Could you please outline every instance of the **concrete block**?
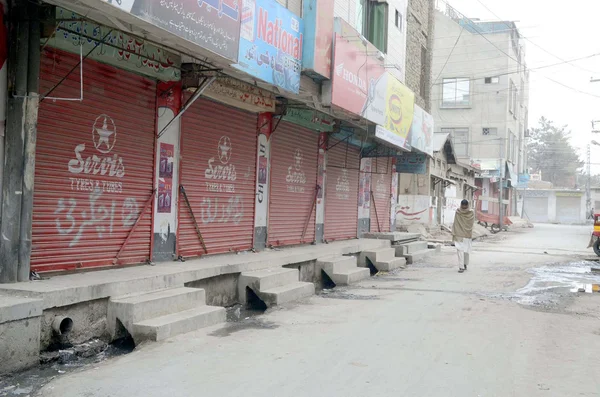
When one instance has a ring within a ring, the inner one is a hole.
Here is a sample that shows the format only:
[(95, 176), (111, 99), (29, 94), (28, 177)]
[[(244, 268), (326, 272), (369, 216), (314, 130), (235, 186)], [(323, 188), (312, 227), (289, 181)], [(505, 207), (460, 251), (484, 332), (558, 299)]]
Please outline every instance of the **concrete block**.
[(411, 254), (406, 255), (405, 257), (408, 264), (412, 264), (429, 256), (435, 253), (435, 251), (433, 250), (425, 249), (427, 250), (418, 251)]
[(330, 275), (328, 272), (328, 275), (337, 286), (341, 286), (348, 285), (370, 278), (370, 270), (367, 268), (363, 268), (355, 267), (352, 269), (345, 269)]
[(374, 264), (375, 268), (379, 271), (384, 271), (388, 272), (399, 268), (405, 268), (406, 266), (406, 259), (402, 257), (398, 257), (400, 258), (395, 258), (391, 260), (376, 262)]
[(364, 267), (367, 266), (367, 259), (369, 259), (371, 263), (375, 264), (377, 262), (383, 262), (392, 260), (396, 258), (396, 248), (379, 248), (381, 249), (363, 251), (359, 256), (359, 265)]
[(109, 303), (108, 312), (108, 326), (112, 336), (116, 329), (116, 319), (119, 319), (126, 329), (131, 332), (132, 325), (141, 321), (191, 309), (201, 305), (205, 305), (205, 291), (202, 289), (182, 287), (180, 288), (165, 289), (154, 292), (139, 294), (122, 297), (111, 298)]
[(398, 255), (398, 250), (396, 250), (396, 255), (399, 256), (404, 256), (419, 251), (424, 250), (428, 248), (428, 243), (425, 241), (416, 241), (418, 242), (406, 243), (400, 244), (402, 254)]
[(337, 273), (346, 270), (352, 269), (357, 267), (357, 258), (353, 256), (339, 256), (326, 259), (321, 259), (317, 260), (317, 266), (324, 269), (328, 273)]
[(298, 269), (280, 268), (271, 268), (269, 269), (241, 273), (238, 283), (238, 295), (242, 301), (246, 295), (246, 287), (249, 287), (256, 292), (263, 291), (294, 283), (299, 281), (299, 273)]
[(132, 335), (136, 344), (144, 340), (160, 341), (174, 336), (217, 324), (222, 323), (226, 321), (226, 312), (225, 308), (202, 305), (195, 308), (163, 316), (139, 322), (134, 324)]
[(314, 295), (315, 291), (314, 283), (300, 282), (293, 283), (258, 292), (258, 295), (268, 307), (276, 305), (279, 305), (294, 301)]
[(41, 316), (28, 318), (6, 322), (0, 324), (0, 375), (4, 375), (29, 368), (39, 364), (40, 338), (40, 332)]
[(43, 299), (20, 298), (22, 297), (4, 296), (0, 295), (0, 324), (2, 323), (34, 317), (38, 317), (42, 315), (43, 307)]
[(363, 234), (363, 238), (372, 239), (378, 239), (387, 240), (393, 243), (398, 242), (402, 242), (420, 239), (421, 235), (416, 233), (394, 232), (370, 232)]

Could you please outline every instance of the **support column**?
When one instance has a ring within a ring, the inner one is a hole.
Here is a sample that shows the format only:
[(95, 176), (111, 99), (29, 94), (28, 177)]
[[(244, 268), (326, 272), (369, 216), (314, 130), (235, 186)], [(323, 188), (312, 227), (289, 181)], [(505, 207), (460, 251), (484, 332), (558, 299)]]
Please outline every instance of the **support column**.
[(316, 210), (316, 214), (315, 242), (318, 244), (324, 242), (324, 226), (325, 204), (326, 168), (326, 157), (327, 153), (326, 150), (328, 142), (328, 136), (326, 132), (321, 132), (319, 136), (318, 163), (317, 185), (320, 187), (317, 195)]
[(265, 249), (267, 244), (268, 230), (268, 210), (270, 182), (270, 139), (272, 128), (272, 113), (260, 113), (258, 117), (258, 121), (257, 130), (258, 134), (256, 171), (257, 176), (256, 185), (255, 211), (254, 232), (254, 250), (260, 250)]
[(399, 176), (396, 167), (397, 158), (393, 156), (392, 161), (392, 177), (391, 188), (390, 223), (390, 231), (395, 233), (396, 229), (396, 208), (398, 204)]
[(2, 239), (0, 239), (0, 283), (13, 283), (18, 281), (20, 227), (21, 219), (22, 191), (24, 156), (25, 119), (27, 102), (26, 100), (28, 88), (27, 83), (28, 74), (29, 42), (29, 24), (27, 16), (27, 2), (16, 2), (14, 7), (11, 11), (11, 22), (14, 26), (15, 37), (11, 37), (9, 49), (8, 72), (9, 77), (7, 107), (7, 116), (5, 136), (5, 157), (3, 173), (1, 231)]
[(372, 158), (362, 158), (360, 164), (359, 184), (358, 203), (358, 233), (359, 239), (365, 233), (370, 231), (377, 232), (377, 227), (375, 227), (371, 230), (370, 218), (372, 189), (371, 182)]
[[(155, 186), (156, 191), (154, 207), (153, 238), (152, 261), (163, 261), (173, 259), (176, 252), (178, 201), (179, 171), (180, 165), (180, 142), (181, 124), (180, 120), (176, 120), (157, 138), (155, 150)], [(180, 112), (182, 105), (182, 89), (181, 82), (160, 82), (157, 86), (157, 133), (165, 128)]]

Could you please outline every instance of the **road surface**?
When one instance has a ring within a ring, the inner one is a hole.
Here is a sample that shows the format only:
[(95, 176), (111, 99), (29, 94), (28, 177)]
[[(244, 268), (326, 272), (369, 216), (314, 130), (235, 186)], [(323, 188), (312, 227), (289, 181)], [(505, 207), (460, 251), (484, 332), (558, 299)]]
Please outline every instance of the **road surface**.
[(38, 396), (55, 397), (274, 396), (414, 397), (431, 396), (501, 397), (516, 396), (600, 396), (600, 363), (598, 359), (600, 338), (600, 295), (570, 292), (569, 282), (589, 277), (580, 259), (594, 255), (586, 248), (590, 227), (546, 225), (499, 234), (496, 241), (476, 243), (469, 270), (463, 274), (458, 274), (454, 251), (449, 246), (439, 255), (400, 272), (372, 278), (354, 287), (321, 294), (296, 304), (272, 310), (262, 315), (176, 337), (163, 343), (153, 343), (141, 346), (132, 353), (77, 372), (60, 376), (38, 392)]

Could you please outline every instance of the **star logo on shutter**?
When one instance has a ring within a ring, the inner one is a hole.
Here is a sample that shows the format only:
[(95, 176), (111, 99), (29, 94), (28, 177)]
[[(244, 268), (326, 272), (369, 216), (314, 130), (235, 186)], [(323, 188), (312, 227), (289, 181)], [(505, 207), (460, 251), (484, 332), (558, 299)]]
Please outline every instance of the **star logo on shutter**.
[(112, 118), (105, 114), (102, 114), (96, 118), (93, 126), (92, 135), (94, 146), (100, 153), (107, 154), (113, 149), (116, 142), (116, 127)]
[(295, 167), (296, 171), (300, 171), (301, 169), (302, 164), (303, 160), (302, 153), (300, 149), (296, 149), (294, 156), (295, 163)]
[(218, 150), (219, 160), (220, 160), (222, 164), (227, 164), (231, 158), (232, 148), (231, 142), (229, 137), (227, 136), (222, 136), (219, 141), (218, 144)]

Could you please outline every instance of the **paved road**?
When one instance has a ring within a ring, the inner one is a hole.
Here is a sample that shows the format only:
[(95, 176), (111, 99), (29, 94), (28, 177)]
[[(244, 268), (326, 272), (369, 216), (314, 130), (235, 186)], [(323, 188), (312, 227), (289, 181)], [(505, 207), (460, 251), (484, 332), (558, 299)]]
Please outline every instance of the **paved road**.
[(563, 288), (550, 298), (544, 297), (541, 302), (522, 300), (523, 295), (536, 298), (535, 291), (517, 292), (535, 276), (526, 269), (548, 265), (542, 269), (559, 269), (561, 263), (579, 260), (570, 250), (585, 255), (589, 227), (540, 225), (503, 235), (495, 242), (478, 243), (468, 272), (458, 275), (454, 252), (448, 247), (442, 254), (401, 272), (373, 278), (355, 287), (325, 294), (238, 323), (215, 327), (180, 336), (163, 343), (144, 345), (133, 353), (78, 373), (68, 374), (46, 386), (38, 395), (50, 397), (193, 396), (361, 396), (464, 396), (468, 397), (511, 396), (600, 396), (600, 362), (597, 357), (600, 338), (600, 296), (570, 293)]

